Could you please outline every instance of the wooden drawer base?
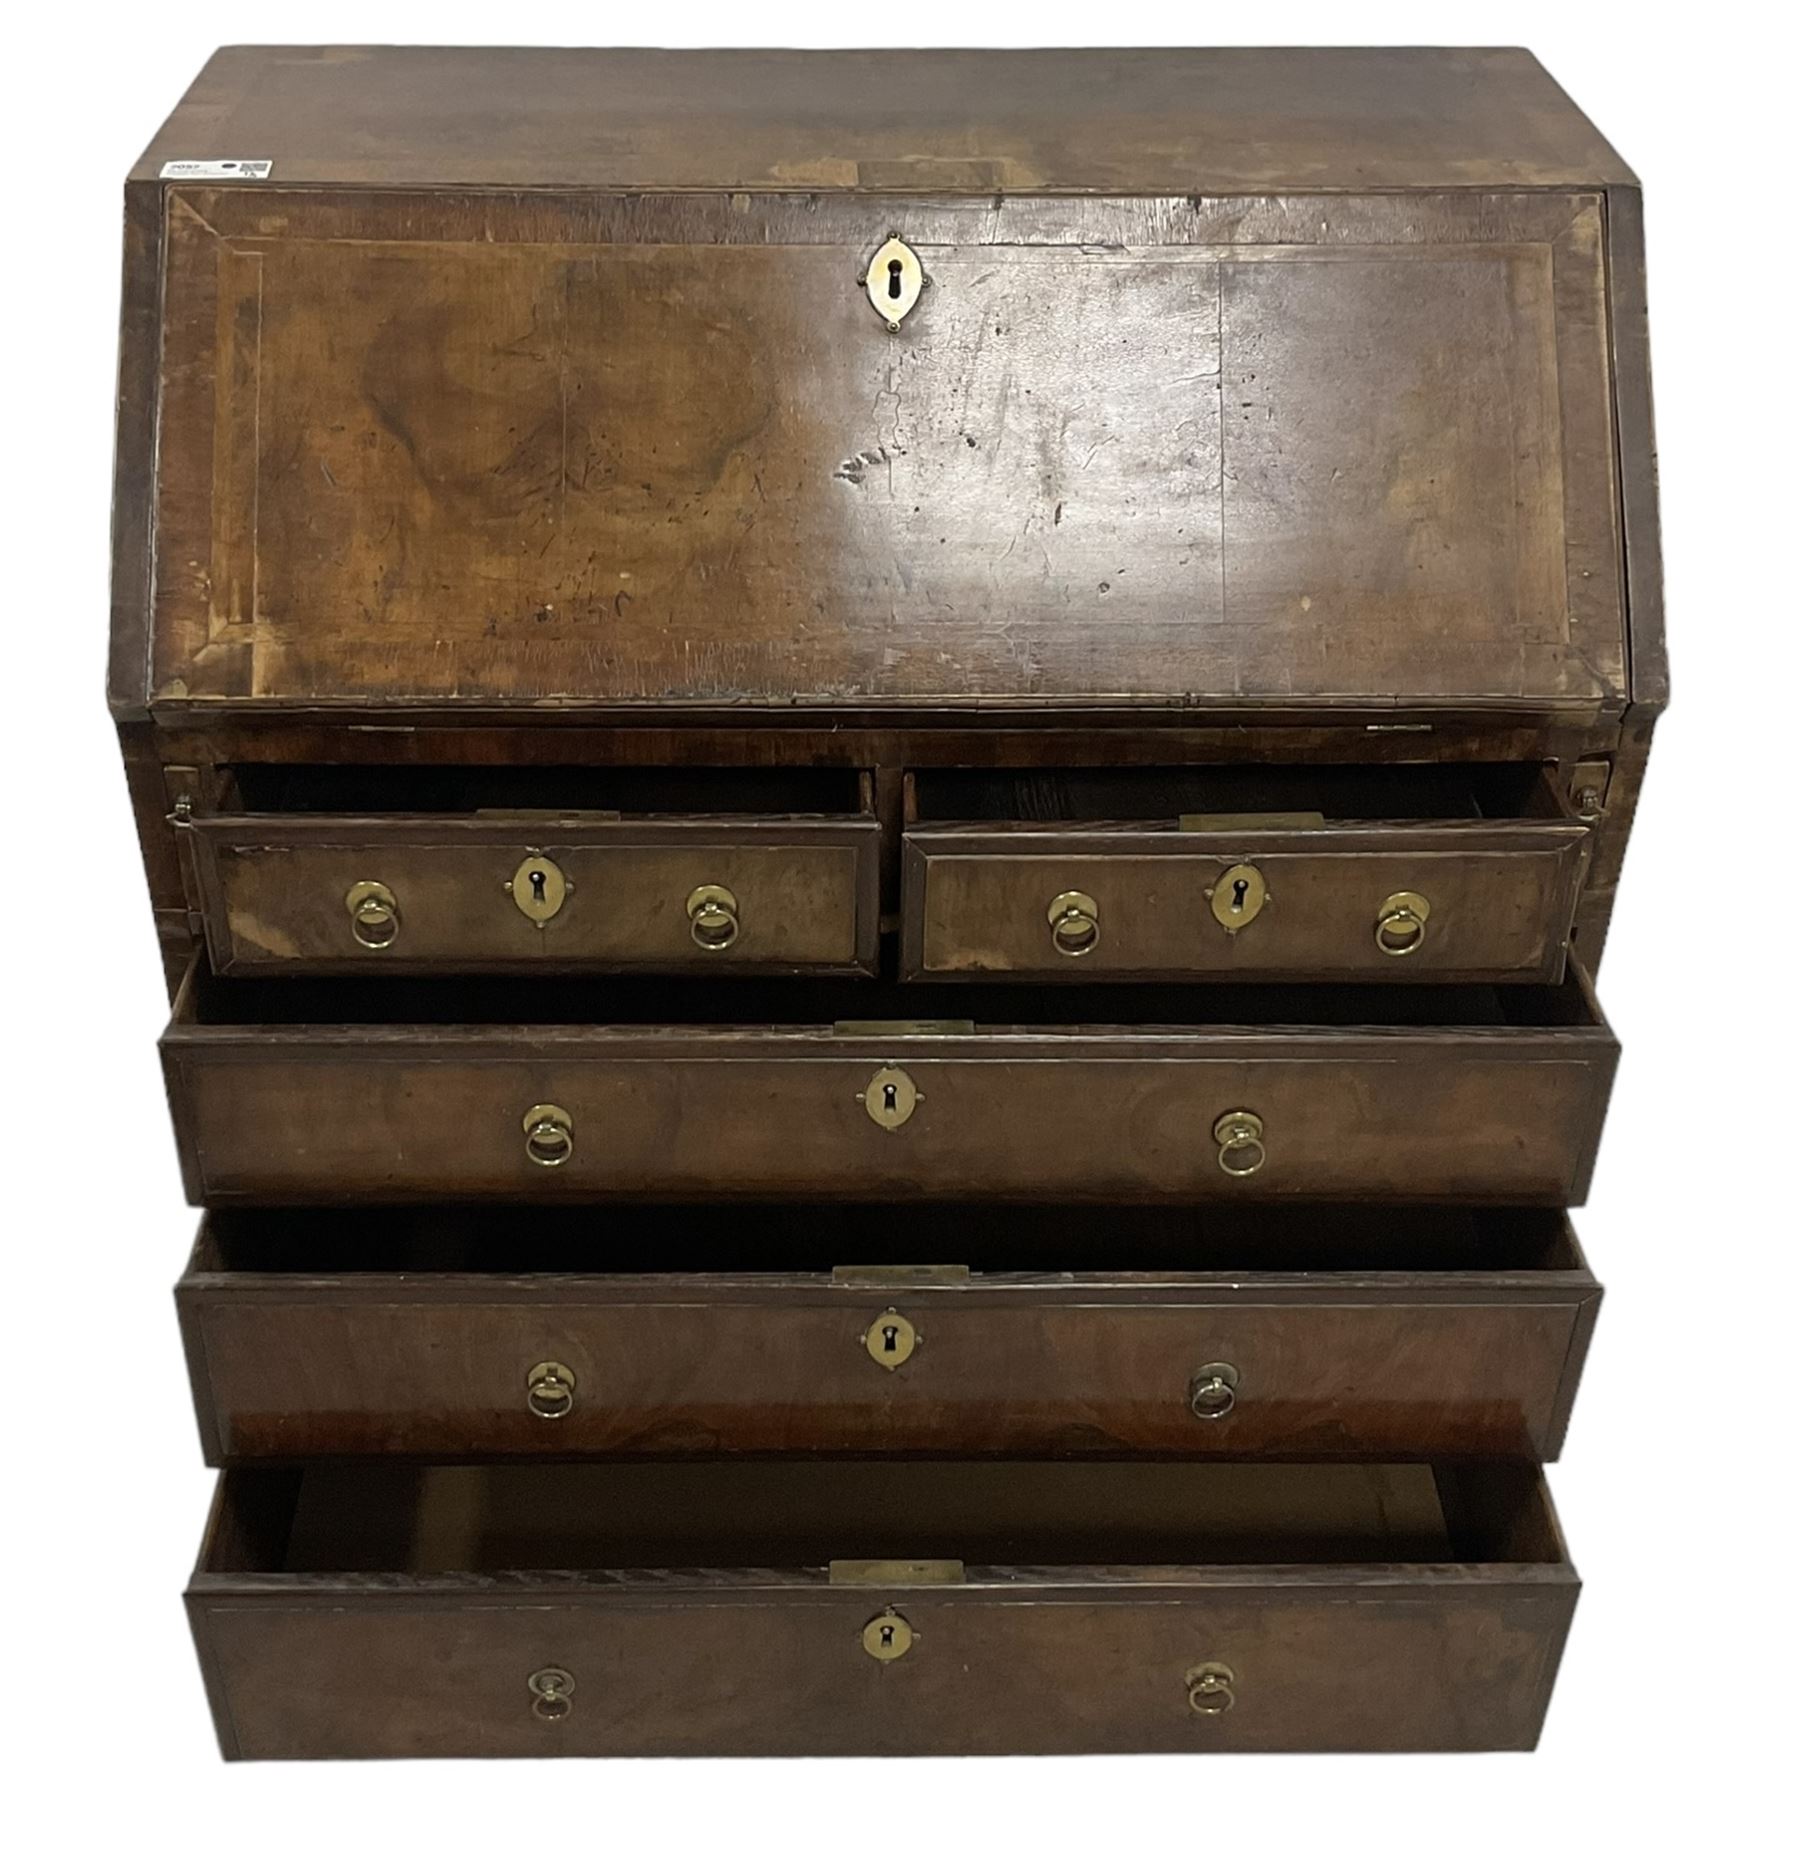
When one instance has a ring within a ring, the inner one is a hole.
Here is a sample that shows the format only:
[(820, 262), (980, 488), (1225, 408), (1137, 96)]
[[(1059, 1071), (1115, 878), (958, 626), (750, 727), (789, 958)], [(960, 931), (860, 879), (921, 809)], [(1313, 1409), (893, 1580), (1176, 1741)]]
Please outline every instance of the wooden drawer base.
[(187, 1600), (224, 1752), (232, 1758), (1518, 1749), (1534, 1745), (1579, 1588), (1539, 1474), (1532, 1468), (1117, 1463), (711, 1463), (265, 1469), (226, 1476)]

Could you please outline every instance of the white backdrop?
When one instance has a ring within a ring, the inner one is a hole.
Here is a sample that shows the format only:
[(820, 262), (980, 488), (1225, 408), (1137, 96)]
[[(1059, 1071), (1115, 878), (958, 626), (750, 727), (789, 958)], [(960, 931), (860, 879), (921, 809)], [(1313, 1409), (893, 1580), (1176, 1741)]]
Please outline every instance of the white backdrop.
[[(915, 1855), (960, 1864), (1490, 1865), (1767, 1859), (1790, 1849), (1794, 1690), (1794, 1213), (1794, 797), (1800, 772), (1791, 157), (1793, 34), (1762, 6), (1623, 10), (1574, 4), (1157, 6), (967, 5), (602, 8), (191, 1), (179, 6), (21, 12), (8, 30), (3, 416), (5, 873), (8, 1206), (0, 1330), (7, 1512), (2, 1823), (20, 1827), (25, 1861), (98, 1862), (139, 1855), (286, 1864), (821, 1863)], [(102, 688), (120, 185), (127, 168), (216, 42), (481, 41), (719, 44), (1334, 42), (1530, 44), (1644, 178), (1675, 704), (1660, 733), (1600, 986), (1626, 1052), (1582, 1237), (1608, 1292), (1556, 1493), (1586, 1588), (1539, 1753), (1475, 1758), (772, 1762), (226, 1767), (219, 1765), (178, 1599), (207, 1502), (169, 1294), (190, 1240), (154, 1056), (162, 982)]]

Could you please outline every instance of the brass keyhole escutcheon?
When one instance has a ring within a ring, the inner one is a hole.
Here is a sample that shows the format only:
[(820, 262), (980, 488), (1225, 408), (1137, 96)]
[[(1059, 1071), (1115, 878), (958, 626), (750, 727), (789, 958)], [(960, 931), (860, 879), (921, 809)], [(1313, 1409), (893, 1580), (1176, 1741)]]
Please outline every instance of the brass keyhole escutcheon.
[(401, 931), (396, 897), (388, 887), (377, 881), (360, 881), (351, 886), (345, 897), (353, 937), (359, 945), (373, 951), (391, 947)]
[(1380, 906), (1375, 927), (1375, 942), (1382, 952), (1392, 956), (1401, 956), (1416, 951), (1424, 940), (1431, 909), (1428, 899), (1414, 892), (1402, 891), (1388, 896)]
[(1208, 1716), (1217, 1716), (1228, 1712), (1235, 1704), (1236, 1675), (1232, 1668), (1220, 1662), (1207, 1662), (1187, 1671), (1185, 1678), (1189, 1708), (1195, 1713)]
[(552, 1168), (565, 1164), (573, 1154), (573, 1123), (570, 1114), (559, 1106), (546, 1103), (532, 1106), (522, 1117), (527, 1157), (537, 1165)]
[(1239, 1374), (1235, 1366), (1224, 1362), (1204, 1364), (1196, 1371), (1189, 1388), (1189, 1407), (1197, 1419), (1216, 1420), (1228, 1414), (1235, 1405)]
[(574, 1394), (577, 1384), (575, 1374), (566, 1366), (554, 1361), (544, 1361), (535, 1365), (527, 1374), (526, 1382), (528, 1410), (541, 1419), (556, 1420), (568, 1415), (574, 1407)]
[(1264, 1125), (1259, 1115), (1245, 1110), (1235, 1110), (1220, 1116), (1213, 1126), (1213, 1137), (1218, 1146), (1218, 1164), (1225, 1173), (1237, 1178), (1249, 1177), (1259, 1171), (1267, 1160), (1267, 1150), (1263, 1141)]
[(866, 1624), (862, 1633), (862, 1645), (866, 1653), (879, 1662), (890, 1663), (906, 1655), (919, 1637), (906, 1618), (897, 1611), (890, 1609), (873, 1618)]
[(714, 952), (726, 950), (735, 943), (741, 931), (738, 900), (730, 889), (714, 884), (705, 884), (694, 889), (686, 899), (686, 912), (689, 918), (691, 939), (703, 950)]
[(1072, 958), (1092, 952), (1100, 938), (1099, 909), (1093, 897), (1081, 891), (1065, 891), (1053, 898), (1046, 912), (1053, 944), (1059, 953)]
[(884, 1369), (896, 1370), (911, 1357), (923, 1340), (910, 1320), (896, 1310), (889, 1308), (874, 1321), (863, 1334), (861, 1341), (870, 1358)]
[(904, 1068), (888, 1066), (877, 1072), (857, 1098), (872, 1121), (884, 1129), (895, 1130), (910, 1120), (918, 1104), (924, 1102), (924, 1095)]
[(1254, 920), (1271, 900), (1262, 872), (1252, 863), (1244, 862), (1232, 865), (1221, 874), (1206, 894), (1213, 917), (1228, 934), (1234, 934)]
[(527, 918), (541, 926), (557, 916), (574, 887), (558, 864), (541, 852), (533, 851), (526, 855), (511, 878), (504, 885), (515, 905)]
[(903, 319), (912, 311), (928, 281), (916, 254), (895, 232), (876, 252), (861, 280), (871, 303), (891, 332), (897, 332)]
[(566, 1717), (572, 1710), (572, 1698), (576, 1685), (575, 1678), (570, 1671), (555, 1666), (535, 1670), (528, 1678), (527, 1687), (532, 1697), (532, 1711), (535, 1716), (546, 1721), (554, 1721)]

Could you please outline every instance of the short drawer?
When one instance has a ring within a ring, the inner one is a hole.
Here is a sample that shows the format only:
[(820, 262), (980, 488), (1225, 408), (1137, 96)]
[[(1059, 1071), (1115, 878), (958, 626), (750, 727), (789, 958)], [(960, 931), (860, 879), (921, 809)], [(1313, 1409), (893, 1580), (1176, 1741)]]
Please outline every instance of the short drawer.
[(1535, 1744), (1579, 1587), (1538, 1472), (1533, 1467), (1191, 1463), (703, 1462), (271, 1468), (226, 1475), (187, 1601), (223, 1751), (230, 1758), (1517, 1749)]
[(177, 1294), (204, 1447), (212, 1463), (348, 1456), (462, 1457), (808, 1453), (1553, 1458), (1559, 1451), (1601, 1293), (1563, 1216), (1534, 1210), (886, 1208), (749, 1206), (737, 1208), (248, 1211), (209, 1215)]
[[(510, 972), (551, 970), (678, 973), (872, 972), (878, 946), (880, 833), (863, 774), (548, 773), (465, 771), (354, 783), (352, 775), (251, 778), (247, 767), (240, 784), (251, 800), (282, 807), (177, 817), (188, 880), (216, 972), (230, 974)], [(474, 798), (624, 798), (632, 810), (537, 804), (473, 809)], [(371, 809), (396, 800), (433, 809)]]
[(195, 1203), (768, 1198), (844, 1200), (1345, 1200), (1570, 1206), (1584, 1198), (1616, 1059), (1616, 1043), (1576, 970), (1562, 986), (1526, 988), (919, 988), (864, 982), (559, 982), (553, 994), (525, 981), (235, 981), (195, 974), (181, 992), (162, 1050), (190, 1196)]
[(912, 979), (1005, 975), (1049, 980), (1175, 980), (1205, 977), (1331, 982), (1553, 981), (1562, 977), (1589, 831), (1571, 812), (1551, 778), (1539, 767), (1403, 767), (1390, 768), (1194, 769), (1012, 775), (971, 772), (915, 773), (904, 850), (903, 970)]

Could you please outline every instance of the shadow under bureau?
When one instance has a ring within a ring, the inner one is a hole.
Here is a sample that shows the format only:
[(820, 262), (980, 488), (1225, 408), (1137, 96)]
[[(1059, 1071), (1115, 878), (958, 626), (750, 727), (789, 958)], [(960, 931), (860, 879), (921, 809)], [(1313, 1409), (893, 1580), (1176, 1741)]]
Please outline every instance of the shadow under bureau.
[(1502, 51), (698, 53), (238, 47), (218, 52), (127, 181), (110, 688), (172, 1002), (161, 1049), (186, 1195), (204, 1213), (177, 1299), (203, 1452), (221, 1478), (187, 1603), (222, 1748), (229, 1758), (1514, 1748), (1536, 1744), (1579, 1587), (1541, 1473), (1561, 1453), (1601, 1293), (1566, 1216), (1587, 1197), (1618, 1053), (1595, 987), (1654, 723), (1666, 702), (1638, 194), (1631, 174), (1528, 54)]

